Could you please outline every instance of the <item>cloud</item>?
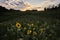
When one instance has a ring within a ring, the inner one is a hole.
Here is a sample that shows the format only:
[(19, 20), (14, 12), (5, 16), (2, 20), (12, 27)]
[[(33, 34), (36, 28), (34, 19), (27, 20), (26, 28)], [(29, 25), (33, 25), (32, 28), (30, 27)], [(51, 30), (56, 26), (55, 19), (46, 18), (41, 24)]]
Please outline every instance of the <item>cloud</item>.
[(11, 9), (23, 11), (30, 10), (35, 10), (40, 11), (44, 11), (44, 8), (52, 8), (54, 6), (52, 5), (57, 6), (58, 6), (58, 5), (60, 2), (59, 0), (46, 0), (40, 1), (42, 2), (38, 4), (36, 3), (38, 5), (35, 5), (31, 3), (26, 0), (27, 1), (23, 0), (0, 0), (0, 6), (4, 7), (9, 10)]

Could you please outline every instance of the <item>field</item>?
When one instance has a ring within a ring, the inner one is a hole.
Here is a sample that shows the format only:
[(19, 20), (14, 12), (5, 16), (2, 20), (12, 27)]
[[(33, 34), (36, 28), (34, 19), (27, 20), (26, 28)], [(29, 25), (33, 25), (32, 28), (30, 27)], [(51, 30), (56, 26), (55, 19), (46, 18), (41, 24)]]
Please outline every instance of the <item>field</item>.
[(34, 11), (27, 11), (25, 12), (17, 11), (11, 10), (13, 11), (3, 11), (5, 12), (1, 11), (0, 12), (0, 40), (60, 40), (60, 13), (58, 9), (56, 10), (49, 11), (51, 10), (43, 12), (42, 10), (42, 12)]

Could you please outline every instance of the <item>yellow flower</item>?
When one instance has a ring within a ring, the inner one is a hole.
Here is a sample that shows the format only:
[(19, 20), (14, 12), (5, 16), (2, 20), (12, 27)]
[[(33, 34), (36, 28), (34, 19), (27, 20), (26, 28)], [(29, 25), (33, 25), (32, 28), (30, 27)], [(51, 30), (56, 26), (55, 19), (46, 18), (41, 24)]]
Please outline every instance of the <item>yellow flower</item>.
[(21, 28), (21, 24), (17, 22), (16, 25), (17, 28)]
[(37, 35), (37, 31), (36, 33), (34, 30), (33, 35)]
[(36, 28), (33, 28), (34, 31)]
[(27, 33), (27, 34), (31, 34), (32, 32), (32, 30), (28, 30)]
[(32, 22), (31, 26), (35, 25), (33, 24)]
[(28, 23), (27, 25), (31, 27), (32, 26)]
[(27, 25), (31, 27), (35, 26), (34, 25), (33, 23), (31, 24), (28, 23)]
[(41, 28), (40, 31), (42, 34), (44, 32), (44, 28)]
[(24, 31), (25, 30), (28, 28), (24, 27)]

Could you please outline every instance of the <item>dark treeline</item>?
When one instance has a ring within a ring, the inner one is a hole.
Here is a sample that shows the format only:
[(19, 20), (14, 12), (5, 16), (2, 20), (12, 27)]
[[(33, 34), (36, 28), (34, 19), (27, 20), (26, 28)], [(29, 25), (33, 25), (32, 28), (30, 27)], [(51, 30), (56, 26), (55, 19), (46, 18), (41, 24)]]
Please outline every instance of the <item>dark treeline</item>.
[(50, 18), (60, 19), (60, 4), (59, 7), (54, 7), (50, 9), (51, 8), (47, 8), (47, 10), (45, 7), (45, 11), (40, 11), (34, 10), (30, 11), (28, 10), (24, 12), (18, 10), (14, 10), (12, 9), (8, 10), (3, 7), (0, 7), (0, 19), (2, 16), (11, 15), (18, 15), (22, 16), (29, 15), (39, 15), (43, 17), (49, 17), (47, 18), (51, 17)]
[[(23, 12), (18, 10), (13, 10), (13, 9), (10, 9), (10, 10), (5, 9), (5, 8), (0, 6), (0, 15), (2, 15), (1, 13), (4, 13), (5, 14), (4, 12), (10, 12), (9, 14), (12, 14), (13, 13), (13, 14), (19, 14), (20, 13), (20, 14), (25, 14), (26, 13), (26, 14), (30, 14), (31, 13), (31, 14), (36, 14), (37, 13), (39, 14), (40, 13), (40, 14), (43, 13), (43, 14), (60, 14), (60, 11), (59, 10), (60, 10), (60, 4), (59, 4), (59, 7), (52, 7), (52, 8), (48, 8), (47, 9), (45, 8), (45, 10), (43, 11), (32, 10), (32, 11), (27, 10), (27, 11)], [(13, 12), (11, 13), (11, 12)], [(17, 12), (17, 13), (16, 13)]]

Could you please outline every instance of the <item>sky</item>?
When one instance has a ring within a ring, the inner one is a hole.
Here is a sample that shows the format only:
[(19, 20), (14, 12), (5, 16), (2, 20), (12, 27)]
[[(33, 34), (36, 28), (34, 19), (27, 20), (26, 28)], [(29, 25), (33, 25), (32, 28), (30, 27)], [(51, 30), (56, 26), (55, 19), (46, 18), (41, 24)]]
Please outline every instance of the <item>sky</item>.
[(54, 8), (56, 5), (58, 8), (58, 4), (60, 4), (60, 0), (0, 0), (0, 6), (4, 7), (9, 10), (11, 9), (23, 11), (30, 10), (31, 10), (44, 11), (44, 8), (52, 8), (54, 4)]
[(27, 1), (32, 4), (35, 5), (39, 4), (44, 0), (24, 0)]

